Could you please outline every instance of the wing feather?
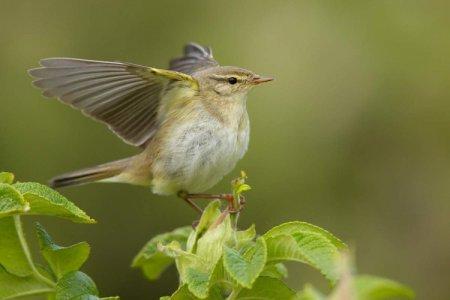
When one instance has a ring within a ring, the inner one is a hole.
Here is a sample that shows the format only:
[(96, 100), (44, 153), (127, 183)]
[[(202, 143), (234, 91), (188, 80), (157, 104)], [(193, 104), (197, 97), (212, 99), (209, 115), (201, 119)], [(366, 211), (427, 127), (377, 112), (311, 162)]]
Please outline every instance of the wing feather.
[(42, 67), (30, 70), (30, 75), (37, 79), (32, 83), (42, 90), (44, 96), (57, 98), (63, 102), (81, 111), (94, 119), (107, 124), (109, 128), (126, 142), (136, 146), (142, 146), (153, 136), (158, 126), (158, 113), (163, 92), (172, 81), (181, 81), (194, 89), (198, 88), (198, 84), (191, 76), (173, 71), (155, 69), (130, 63), (110, 62), (65, 58), (49, 58), (39, 61)]
[(202, 46), (198, 44), (194, 43), (190, 43), (185, 46), (184, 50), (184, 54), (182, 57), (176, 58), (170, 61), (170, 69), (180, 72), (188, 74), (192, 74), (197, 71), (206, 68), (215, 67), (219, 65), (217, 61), (213, 57), (211, 48)]

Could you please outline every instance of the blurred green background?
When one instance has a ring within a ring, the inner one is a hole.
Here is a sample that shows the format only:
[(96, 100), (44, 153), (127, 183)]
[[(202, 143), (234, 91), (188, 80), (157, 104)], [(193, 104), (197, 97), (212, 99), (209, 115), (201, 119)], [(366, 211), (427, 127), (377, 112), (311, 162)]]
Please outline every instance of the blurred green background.
[[(230, 179), (241, 169), (246, 170), (254, 190), (248, 194), (248, 203), (241, 219), (242, 227), (255, 222), (260, 233), (286, 220), (304, 220), (328, 229), (356, 248), (358, 271), (388, 277), (412, 286), (421, 299), (450, 299), (449, 281), (450, 277), (450, 89), (450, 4), (446, 1), (324, 1), (0, 1), (0, 169), (14, 172), (19, 179), (45, 182), (56, 174), (136, 154), (138, 150), (125, 145), (102, 125), (83, 117), (80, 113), (53, 100), (46, 100), (31, 85), (26, 70), (37, 65), (39, 58), (57, 56), (126, 61), (163, 68), (171, 58), (180, 54), (184, 42), (195, 41), (212, 46), (217, 60), (225, 65), (238, 65), (276, 78), (276, 82), (252, 91), (248, 102), (252, 131), (249, 151), (234, 171), (212, 191), (227, 191)], [(153, 235), (190, 223), (198, 216), (176, 197), (157, 197), (146, 188), (111, 184), (94, 184), (61, 191), (100, 222), (96, 225), (81, 225), (49, 218), (39, 218), (56, 240), (66, 244), (86, 240), (92, 245), (92, 255), (84, 270), (95, 279), (103, 295), (120, 295), (125, 299), (155, 299), (174, 290), (177, 284), (175, 270), (171, 269), (158, 281), (150, 283), (129, 266), (134, 255)], [(312, 282), (324, 290), (328, 287), (318, 274), (304, 266), (292, 265), (289, 282), (292, 287), (299, 288), (306, 282)]]

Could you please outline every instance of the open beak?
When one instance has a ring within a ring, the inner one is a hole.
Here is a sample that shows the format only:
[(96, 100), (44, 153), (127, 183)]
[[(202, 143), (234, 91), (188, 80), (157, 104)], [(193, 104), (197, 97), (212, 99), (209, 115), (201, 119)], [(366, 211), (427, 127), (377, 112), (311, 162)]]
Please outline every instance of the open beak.
[(257, 75), (251, 80), (251, 84), (252, 83), (256, 85), (267, 82), (273, 81), (275, 79), (271, 77), (262, 77), (258, 75)]

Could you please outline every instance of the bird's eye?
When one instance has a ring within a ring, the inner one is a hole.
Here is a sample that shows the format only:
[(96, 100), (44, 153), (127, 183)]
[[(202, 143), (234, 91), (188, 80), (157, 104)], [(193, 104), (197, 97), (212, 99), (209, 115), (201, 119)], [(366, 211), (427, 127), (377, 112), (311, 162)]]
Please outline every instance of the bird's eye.
[(233, 85), (237, 83), (237, 78), (235, 77), (229, 77), (228, 79), (228, 83)]

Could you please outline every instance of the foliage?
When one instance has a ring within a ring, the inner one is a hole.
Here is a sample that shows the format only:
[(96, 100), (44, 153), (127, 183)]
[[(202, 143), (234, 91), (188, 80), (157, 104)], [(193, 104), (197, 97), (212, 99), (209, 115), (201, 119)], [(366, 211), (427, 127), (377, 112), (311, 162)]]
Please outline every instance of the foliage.
[[(319, 300), (323, 299), (336, 300), (379, 300), (391, 297), (411, 299), (415, 296), (410, 289), (394, 281), (366, 275), (354, 275), (351, 271), (347, 246), (341, 240), (322, 228), (303, 222), (288, 222), (275, 227), (258, 237), (254, 225), (245, 230), (239, 230), (235, 227), (237, 215), (228, 209), (222, 211), (220, 202), (216, 200), (211, 202), (205, 209), (195, 229), (184, 227), (156, 236), (147, 243), (134, 259), (132, 266), (141, 268), (145, 276), (150, 280), (157, 279), (168, 266), (175, 263), (180, 278), (179, 287), (172, 295), (160, 299), (210, 299), (214, 300), (225, 299), (286, 299)], [(294, 261), (308, 265), (320, 271), (335, 289), (327, 297), (309, 285), (301, 291), (295, 291), (287, 286), (283, 279), (288, 276), (284, 261)], [(234, 199), (241, 199), (241, 193), (251, 188), (245, 182), (245, 173), (232, 183)]]
[[(25, 296), (38, 295), (45, 295), (50, 299), (60, 300), (81, 299), (107, 299), (99, 297), (99, 293), (95, 284), (89, 276), (79, 270), (89, 256), (90, 248), (86, 242), (78, 243), (67, 247), (63, 247), (56, 244), (45, 230), (43, 226), (36, 222), (35, 226), (41, 253), (46, 263), (45, 267), (35, 263), (29, 249), (22, 227), (21, 217), (25, 215), (46, 215), (59, 217), (80, 223), (96, 223), (90, 217), (75, 205), (57, 192), (41, 184), (29, 182), (21, 183), (14, 183), (14, 175), (3, 171), (0, 175), (0, 299), (13, 299)], [(108, 299), (118, 299), (118, 297), (113, 297)]]
[[(237, 218), (244, 203), (242, 193), (251, 189), (245, 182), (247, 176), (242, 172), (240, 177), (232, 182), (233, 201), (223, 210), (219, 200), (212, 201), (205, 209), (195, 229), (191, 226), (182, 227), (152, 238), (135, 257), (132, 266), (140, 268), (149, 280), (156, 280), (170, 265), (175, 264), (179, 274), (179, 287), (172, 295), (160, 298), (165, 300), (204, 299), (218, 300), (222, 299), (313, 300), (379, 300), (393, 298), (414, 299), (414, 293), (408, 288), (391, 280), (367, 275), (354, 275), (347, 247), (342, 241), (326, 230), (305, 222), (289, 222), (274, 227), (262, 235), (257, 235), (254, 224), (245, 230), (237, 229)], [(0, 300), (35, 295), (45, 295), (50, 300), (101, 299), (118, 299), (118, 297), (100, 298), (98, 289), (91, 278), (79, 270), (89, 257), (90, 247), (85, 241), (66, 247), (58, 246), (40, 223), (35, 224), (41, 254), (47, 264), (44, 266), (36, 264), (30, 252), (22, 227), (21, 217), (25, 215), (44, 215), (55, 216), (80, 223), (96, 223), (88, 215), (56, 191), (37, 183), (14, 183), (14, 174), (3, 172), (0, 177)], [(285, 265), (286, 260), (308, 265), (321, 272), (334, 288), (327, 297), (308, 284), (302, 291), (293, 291), (284, 281), (288, 274)]]

